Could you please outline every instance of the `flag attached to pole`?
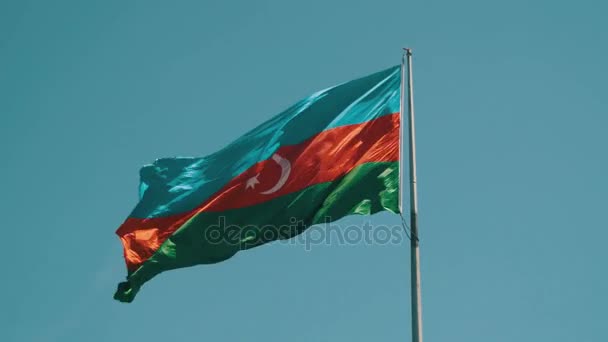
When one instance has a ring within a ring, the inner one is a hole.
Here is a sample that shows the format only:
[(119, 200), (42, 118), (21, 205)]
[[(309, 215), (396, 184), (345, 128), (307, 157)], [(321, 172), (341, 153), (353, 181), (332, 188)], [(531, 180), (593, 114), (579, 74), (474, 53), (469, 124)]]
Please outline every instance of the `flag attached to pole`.
[(126, 281), (119, 284), (114, 298), (123, 302), (131, 302), (143, 284), (161, 272), (201, 264), (212, 264), (228, 259), (240, 251), (272, 241), (294, 237), (311, 225), (330, 222), (351, 214), (367, 215), (386, 210), (397, 213), (399, 209), (399, 184), (400, 66), (394, 67), (314, 93), (236, 140), (222, 150), (202, 158), (162, 158), (140, 169), (140, 199), (133, 211), (116, 232), (123, 244), (128, 273)]

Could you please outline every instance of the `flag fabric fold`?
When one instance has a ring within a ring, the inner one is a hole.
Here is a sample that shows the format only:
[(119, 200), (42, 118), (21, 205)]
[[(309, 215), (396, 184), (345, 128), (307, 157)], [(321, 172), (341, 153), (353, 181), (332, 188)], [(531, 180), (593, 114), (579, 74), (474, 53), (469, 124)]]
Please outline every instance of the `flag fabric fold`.
[(398, 213), (399, 183), (400, 67), (395, 66), (382, 71), (314, 93), (239, 138), (222, 150), (202, 158), (162, 158), (140, 169), (139, 201), (129, 216), (116, 232), (123, 245), (128, 274), (125, 282), (120, 283), (113, 298), (123, 302), (131, 302), (144, 283), (163, 271), (202, 264), (212, 264), (228, 259), (240, 251), (281, 239), (289, 239), (301, 233), (311, 225), (330, 222), (352, 214), (368, 215), (385, 210)]

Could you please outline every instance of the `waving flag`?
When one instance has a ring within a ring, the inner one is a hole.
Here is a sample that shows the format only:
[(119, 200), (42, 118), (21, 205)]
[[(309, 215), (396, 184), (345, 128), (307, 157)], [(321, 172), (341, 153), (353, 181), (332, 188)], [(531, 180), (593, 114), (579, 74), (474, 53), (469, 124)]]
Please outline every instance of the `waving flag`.
[(122, 241), (128, 273), (126, 281), (119, 284), (114, 299), (130, 303), (144, 283), (163, 271), (201, 264), (212, 264), (228, 259), (239, 251), (280, 239), (288, 239), (301, 233), (312, 224), (331, 222), (350, 214), (370, 214), (385, 210), (398, 213), (399, 187), (399, 139), (400, 67), (396, 66), (377, 73), (314, 93), (241, 137), (220, 151), (201, 158), (169, 158), (159, 159), (141, 169), (140, 201), (116, 233)]

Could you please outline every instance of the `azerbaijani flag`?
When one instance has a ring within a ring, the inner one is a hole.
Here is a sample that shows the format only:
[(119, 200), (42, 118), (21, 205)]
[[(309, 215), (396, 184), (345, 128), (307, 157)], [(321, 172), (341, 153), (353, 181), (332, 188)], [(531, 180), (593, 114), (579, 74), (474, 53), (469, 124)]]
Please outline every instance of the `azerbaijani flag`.
[(352, 214), (368, 215), (384, 210), (399, 213), (400, 66), (394, 67), (314, 93), (236, 140), (222, 150), (201, 158), (169, 158), (159, 159), (141, 169), (140, 199), (133, 211), (116, 232), (122, 241), (128, 273), (126, 281), (119, 284), (114, 298), (123, 302), (131, 302), (143, 284), (161, 272), (195, 265), (221, 262), (244, 250), (269, 242), (294, 237), (311, 225), (330, 222)]

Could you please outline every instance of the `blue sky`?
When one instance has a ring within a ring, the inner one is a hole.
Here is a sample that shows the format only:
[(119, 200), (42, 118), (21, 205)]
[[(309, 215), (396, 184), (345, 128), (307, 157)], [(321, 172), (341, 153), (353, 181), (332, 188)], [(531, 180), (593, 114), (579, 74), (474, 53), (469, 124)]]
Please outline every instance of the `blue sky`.
[[(413, 46), (418, 143), (424, 333), (426, 341), (569, 341), (606, 341), (608, 237), (604, 215), (608, 207), (606, 68), (607, 5), (601, 1), (348, 1), (344, 0), (174, 1), (5, 1), (0, 1), (0, 175), (3, 246), (0, 251), (4, 266), (0, 292), (0, 341), (293, 341), (406, 341), (410, 338), (408, 245), (313, 246), (274, 244), (244, 252), (225, 263), (167, 272), (147, 284), (133, 304), (125, 305), (111, 299), (116, 285), (125, 275), (121, 246), (114, 232), (137, 202), (138, 167), (160, 157), (210, 154), (308, 94), (399, 63), (402, 46)], [(370, 218), (347, 218), (343, 224), (398, 225), (398, 217), (381, 213)]]

